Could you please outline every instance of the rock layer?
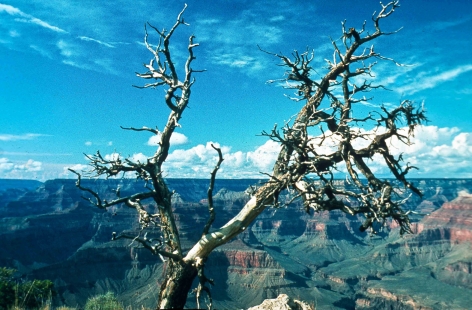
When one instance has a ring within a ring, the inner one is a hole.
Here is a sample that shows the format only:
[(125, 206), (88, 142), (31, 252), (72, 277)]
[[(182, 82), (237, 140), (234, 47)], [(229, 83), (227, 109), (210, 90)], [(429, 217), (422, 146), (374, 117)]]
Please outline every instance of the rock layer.
[[(358, 232), (363, 216), (352, 217), (337, 211), (308, 215), (299, 202), (283, 208), (265, 210), (245, 232), (229, 243), (215, 250), (209, 257), (206, 267), (207, 276), (214, 279), (216, 283), (212, 290), (216, 308), (244, 308), (260, 304), (263, 300), (276, 298), (282, 293), (304, 300), (320, 309), (376, 309), (380, 308), (403, 309), (418, 309), (465, 308), (472, 303), (472, 248), (472, 198), (463, 191), (472, 189), (472, 180), (430, 180), (415, 182), (425, 193), (426, 200), (411, 199), (405, 207), (430, 215), (412, 217), (415, 235), (400, 237), (395, 223), (389, 223), (376, 235)], [(134, 210), (119, 206), (107, 211), (94, 209), (79, 197), (83, 194), (74, 187), (75, 180), (55, 180), (46, 182), (35, 189), (15, 186), (0, 188), (0, 224), (0, 264), (17, 268), (28, 277), (54, 279), (59, 295), (57, 302), (72, 306), (83, 305), (87, 297), (110, 290), (115, 292), (126, 305), (154, 307), (156, 300), (156, 291), (166, 264), (128, 240), (110, 241), (111, 233), (126, 230), (130, 233), (138, 233), (137, 219)], [(181, 232), (184, 249), (188, 249), (200, 236), (202, 227), (208, 216), (206, 201), (207, 180), (171, 180), (167, 184), (178, 193), (173, 197), (175, 218)], [(248, 198), (245, 189), (257, 180), (217, 180), (214, 200), (217, 216), (214, 226), (219, 227), (238, 212)], [(110, 199), (120, 185), (122, 195), (142, 189), (142, 185), (131, 180), (86, 181), (103, 196)], [(195, 298), (190, 294), (187, 307), (195, 307)]]

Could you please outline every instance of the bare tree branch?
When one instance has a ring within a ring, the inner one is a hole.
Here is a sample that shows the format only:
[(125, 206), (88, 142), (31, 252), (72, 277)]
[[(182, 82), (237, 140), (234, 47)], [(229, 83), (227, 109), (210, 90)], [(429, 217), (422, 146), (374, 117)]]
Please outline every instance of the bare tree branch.
[(210, 216), (208, 220), (203, 229), (202, 235), (207, 235), (215, 219), (215, 212), (213, 202), (213, 192), (216, 175), (218, 170), (219, 170), (220, 166), (224, 159), (223, 158), (222, 153), (220, 148), (216, 147), (212, 144), (211, 143), (212, 148), (214, 148), (218, 153), (219, 159), (211, 174), (210, 183), (207, 193), (208, 203), (208, 208)]
[(114, 232), (112, 235), (112, 239), (113, 241), (121, 239), (127, 239), (131, 240), (140, 244), (145, 248), (149, 250), (156, 255), (161, 255), (178, 261), (181, 257), (172, 253), (167, 252), (159, 249), (163, 247), (163, 242), (158, 239), (148, 239), (146, 234), (142, 238), (138, 235), (139, 236), (130, 235), (122, 233), (118, 235)]
[(148, 131), (155, 134), (156, 135), (160, 134), (159, 133), (158, 128), (154, 129), (146, 127), (145, 126), (141, 128), (127, 127), (120, 126), (121, 129), (135, 131)]
[[(372, 84), (374, 66), (381, 61), (391, 62), (398, 66), (404, 66), (395, 60), (376, 52), (371, 41), (400, 31), (384, 32), (380, 21), (390, 16), (399, 6), (399, 0), (394, 0), (381, 5), (381, 11), (372, 15), (374, 33), (367, 32), (365, 20), (360, 28), (348, 27), (345, 21), (341, 22), (341, 35), (338, 40), (330, 39), (333, 49), (332, 60), (325, 59), (327, 66), (323, 75), (313, 69), (314, 51), (294, 52), (289, 56), (260, 50), (278, 59), (286, 70), (283, 78), (267, 81), (271, 83), (277, 81), (296, 92), (288, 98), (303, 104), (300, 111), (281, 127), (275, 126), (261, 135), (280, 144), (280, 150), (271, 172), (262, 172), (270, 178), (266, 183), (256, 189), (249, 200), (236, 216), (218, 229), (212, 228), (215, 217), (213, 202), (213, 189), (217, 172), (223, 160), (221, 150), (212, 145), (218, 153), (219, 159), (211, 174), (208, 196), (209, 218), (204, 227), (201, 238), (187, 253), (182, 253), (182, 247), (171, 204), (172, 194), (164, 180), (162, 166), (169, 154), (170, 140), (190, 100), (191, 88), (195, 82), (192, 74), (199, 71), (193, 70), (194, 48), (198, 46), (193, 35), (189, 36), (186, 62), (179, 72), (175, 66), (170, 47), (172, 36), (180, 25), (187, 25), (182, 17), (187, 5), (182, 9), (170, 30), (160, 30), (148, 23), (145, 27), (144, 44), (153, 57), (144, 66), (147, 71), (136, 76), (152, 81), (139, 88), (163, 87), (165, 92), (163, 100), (170, 113), (162, 131), (149, 128), (121, 127), (133, 131), (148, 131), (158, 136), (159, 142), (155, 153), (144, 162), (137, 162), (119, 155), (104, 157), (98, 152), (94, 155), (86, 155), (92, 168), (88, 176), (106, 178), (133, 173), (146, 184), (147, 191), (121, 197), (117, 190), (116, 199), (105, 201), (94, 190), (81, 186), (81, 174), (70, 170), (78, 176), (77, 187), (91, 195), (87, 200), (101, 209), (121, 203), (135, 209), (141, 229), (159, 228), (161, 234), (159, 241), (150, 241), (145, 237), (122, 234), (118, 237), (134, 240), (155, 254), (170, 258), (167, 262), (169, 269), (162, 283), (158, 308), (183, 308), (188, 291), (194, 278), (198, 276), (200, 281), (197, 291), (197, 304), (202, 291), (207, 292), (211, 303), (211, 295), (206, 283), (211, 281), (204, 276), (204, 263), (211, 252), (248, 228), (256, 217), (269, 206), (279, 207), (279, 194), (286, 189), (293, 195), (291, 201), (301, 199), (307, 212), (339, 210), (352, 215), (363, 214), (365, 219), (359, 230), (376, 232), (374, 227), (390, 218), (399, 224), (401, 234), (410, 232), (409, 212), (402, 209), (405, 199), (396, 195), (393, 185), (403, 184), (405, 191), (422, 196), (420, 192), (405, 176), (416, 167), (403, 162), (403, 155), (396, 155), (390, 150), (393, 141), (410, 146), (416, 128), (427, 121), (422, 107), (416, 107), (413, 102), (405, 100), (392, 110), (383, 106), (361, 115), (356, 106), (372, 102), (373, 98), (365, 95), (373, 90), (386, 90), (386, 86)], [(394, 178), (396, 183), (379, 178), (370, 163), (380, 158)], [(158, 37), (156, 46), (149, 43), (148, 25)], [(334, 179), (340, 171), (346, 172), (346, 186)], [(152, 206), (157, 208), (156, 214), (150, 214), (151, 204), (145, 204), (145, 200), (152, 201)]]

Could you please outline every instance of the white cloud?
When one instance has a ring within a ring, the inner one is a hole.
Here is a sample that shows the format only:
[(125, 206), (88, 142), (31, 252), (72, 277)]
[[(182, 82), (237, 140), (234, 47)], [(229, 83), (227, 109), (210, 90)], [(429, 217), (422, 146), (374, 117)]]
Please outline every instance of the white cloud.
[[(281, 42), (284, 34), (281, 27), (277, 24), (270, 24), (258, 17), (256, 13), (249, 10), (244, 10), (232, 18), (228, 18), (220, 20), (216, 19), (204, 19), (197, 23), (196, 30), (200, 42), (205, 42), (213, 52), (208, 55), (209, 60), (214, 64), (225, 66), (235, 69), (242, 70), (246, 74), (252, 75), (260, 71), (267, 66), (268, 62), (267, 58), (261, 57), (261, 52), (255, 47), (259, 44), (263, 44), (265, 48), (272, 46)], [(274, 22), (281, 21), (284, 17), (279, 15), (273, 18)]]
[(0, 158), (0, 173), (3, 173), (11, 171), (14, 167), (14, 164), (11, 162), (6, 158)]
[[(409, 146), (399, 143), (396, 138), (392, 139), (392, 144), (394, 145), (392, 148), (392, 153), (396, 155), (402, 153), (412, 155), (422, 155), (430, 153), (434, 150), (433, 149), (439, 145), (445, 145), (449, 143), (454, 139), (455, 135), (460, 132), (459, 128), (455, 127), (450, 128), (448, 127), (440, 128), (436, 126), (419, 126), (415, 131), (415, 136), (412, 140), (413, 144)], [(404, 133), (406, 134), (407, 129), (403, 129)]]
[(86, 141), (84, 144), (87, 146), (91, 146), (93, 143), (90, 141)]
[(0, 141), (8, 141), (27, 140), (31, 140), (35, 138), (43, 136), (48, 136), (43, 134), (28, 133), (26, 134), (20, 135), (4, 134), (0, 134)]
[[(415, 136), (411, 139), (412, 145), (405, 145), (394, 138), (388, 143), (391, 152), (395, 157), (403, 153), (404, 164), (409, 163), (419, 168), (420, 170), (412, 170), (409, 175), (411, 177), (429, 177), (468, 178), (472, 177), (472, 133), (468, 132), (461, 132), (457, 127), (447, 128), (449, 127), (440, 128), (436, 126), (419, 126), (415, 131)], [(378, 172), (391, 176), (383, 160), (380, 156), (375, 156), (374, 160), (371, 164)], [(406, 135), (407, 128), (403, 129)]]
[(211, 172), (218, 160), (218, 154), (216, 150), (212, 148), (212, 144), (217, 147), (221, 148), (225, 161), (218, 176), (221, 177), (226, 163), (226, 155), (230, 153), (230, 148), (225, 146), (221, 146), (217, 143), (207, 142), (206, 145), (200, 144), (189, 149), (178, 149), (173, 151), (169, 154), (168, 158), (163, 167), (167, 177), (184, 177), (205, 178), (209, 178)]
[(147, 162), (148, 156), (147, 156), (142, 153), (135, 153), (128, 159), (131, 161), (135, 163), (145, 163)]
[(80, 164), (73, 164), (75, 165), (67, 166), (63, 168), (65, 173), (69, 174), (68, 170), (69, 168), (73, 170), (78, 171), (78, 172), (88, 170), (86, 169), (90, 167), (88, 165)]
[(7, 158), (0, 158), (0, 178), (15, 178), (22, 179), (29, 178), (34, 179), (32, 178), (37, 178), (38, 174), (37, 173), (43, 170), (42, 166), (42, 162), (37, 161), (30, 159), (25, 162), (18, 162), (12, 161)]
[[(454, 127), (440, 128), (436, 126), (419, 126), (415, 132), (415, 137), (411, 139), (414, 144), (408, 146), (400, 143), (395, 139), (391, 139), (388, 144), (393, 155), (398, 156), (403, 153), (404, 164), (409, 163), (420, 168), (420, 171), (412, 170), (408, 177), (429, 177), (472, 178), (472, 132), (466, 132)], [(218, 160), (218, 155), (211, 145), (221, 148), (224, 160), (217, 175), (218, 178), (266, 178), (260, 172), (270, 173), (281, 146), (271, 139), (249, 152), (243, 152), (212, 142), (197, 145), (186, 149), (182, 148), (176, 149), (171, 152), (163, 166), (165, 177), (198, 178), (209, 178), (212, 171)], [(31, 159), (26, 162), (13, 161), (6, 158), (0, 158), (0, 177), (7, 178), (40, 178), (75, 177), (66, 170), (65, 165), (43, 163)], [(392, 177), (380, 155), (375, 155), (368, 163), (372, 170), (379, 177)], [(321, 140), (313, 136), (313, 143), (320, 154), (330, 153), (336, 149), (336, 143), (335, 138), (326, 139), (321, 146), (318, 145)], [(128, 157), (131, 161), (145, 163), (149, 156), (142, 153), (136, 153)], [(363, 148), (370, 142), (358, 138), (353, 145), (357, 148)], [(68, 165), (79, 172), (86, 170), (87, 166), (82, 164)], [(116, 159), (120, 154), (112, 153), (103, 157), (108, 160)], [(343, 165), (339, 163), (338, 168), (341, 172), (345, 172)], [(373, 132), (357, 129), (365, 134), (373, 134)], [(337, 177), (344, 177), (340, 173)]]
[[(472, 177), (472, 132), (461, 132), (459, 128), (455, 127), (448, 127), (440, 128), (436, 126), (418, 126), (414, 133), (414, 137), (411, 138), (412, 145), (407, 145), (401, 142), (395, 137), (386, 141), (391, 154), (398, 158), (401, 154), (404, 161), (399, 163), (405, 167), (408, 163), (419, 168), (419, 170), (410, 170), (408, 177), (431, 177), (468, 178)], [(331, 131), (326, 131), (324, 139), (320, 136), (312, 138), (311, 144), (319, 155), (325, 155), (336, 151), (338, 147), (339, 139), (338, 135), (331, 135)], [(379, 177), (393, 177), (381, 155), (375, 154), (372, 159), (366, 160), (371, 170)], [(357, 130), (359, 134), (363, 134), (366, 139), (358, 138), (353, 141), (353, 145), (355, 149), (361, 149), (367, 147), (375, 136), (384, 132), (384, 129), (379, 129), (377, 132), (367, 131), (361, 128), (353, 128), (353, 130)], [(346, 169), (344, 163), (340, 163), (336, 166), (341, 173), (346, 173)], [(264, 167), (266, 172), (271, 166), (274, 161), (269, 161), (264, 165), (258, 165)], [(401, 128), (400, 133), (406, 136), (409, 128)], [(270, 156), (259, 156), (267, 160)], [(272, 160), (275, 160), (275, 152)], [(343, 177), (341, 174), (336, 177)]]
[(69, 168), (83, 175), (85, 173), (89, 170), (90, 166), (82, 164), (74, 164), (70, 165), (60, 165), (63, 167), (58, 167), (58, 165), (53, 165), (58, 169), (62, 168), (62, 172), (59, 173), (57, 177), (60, 178), (77, 178), (77, 175), (68, 170)]
[(467, 64), (456, 68), (433, 75), (433, 74), (425, 72), (421, 72), (416, 76), (415, 81), (417, 82), (411, 82), (403, 86), (394, 89), (399, 93), (403, 93), (411, 95), (420, 91), (433, 88), (442, 83), (453, 80), (458, 77), (458, 76), (467, 72), (472, 71), (472, 64)]
[(78, 38), (81, 40), (85, 41), (94, 42), (107, 47), (111, 48), (115, 48), (115, 46), (109, 43), (105, 42), (99, 40), (84, 36), (79, 36)]
[[(176, 132), (174, 132), (171, 137), (170, 141), (171, 145), (183, 145), (188, 143), (189, 141), (187, 137), (183, 134)], [(161, 132), (157, 135), (151, 136), (148, 141), (146, 145), (153, 146), (158, 146), (161, 136)]]
[(204, 162), (216, 157), (217, 153), (211, 146), (212, 143), (219, 148), (219, 144), (211, 142), (207, 142), (205, 146), (201, 144), (186, 150), (180, 149), (175, 150), (169, 154), (168, 161), (171, 162), (182, 162), (182, 163), (195, 161)]
[(19, 15), (23, 13), (18, 9), (12, 6), (3, 4), (0, 4), (0, 12), (5, 12), (11, 15)]
[(231, 147), (226, 146), (222, 146), (218, 143), (208, 142), (204, 145), (200, 144), (189, 149), (177, 149), (170, 153), (168, 159), (164, 165), (164, 169), (168, 177), (183, 177), (208, 178), (218, 160), (218, 154), (211, 144), (221, 149), (224, 160), (218, 172), (218, 177), (223, 178), (264, 178), (259, 172), (269, 172), (277, 156), (279, 147), (278, 144), (272, 141), (268, 141), (251, 152), (231, 151)]
[(118, 153), (114, 152), (115, 153), (107, 154), (103, 157), (103, 158), (108, 161), (114, 161), (121, 157), (122, 156)]
[(63, 40), (59, 40), (56, 44), (56, 45), (59, 49), (61, 54), (66, 57), (70, 57), (74, 55), (75, 53), (74, 49), (71, 45), (71, 44)]
[(133, 155), (126, 157), (125, 157), (118, 153), (114, 152), (115, 153), (107, 154), (103, 157), (105, 160), (112, 161), (116, 160), (119, 158), (121, 158), (123, 160), (125, 158), (135, 163), (146, 163), (148, 158), (148, 156), (147, 156), (142, 153), (134, 153)]
[[(436, 126), (419, 126), (416, 131), (410, 146), (404, 145), (394, 138), (387, 142), (394, 157), (403, 154), (404, 162), (420, 167), (419, 171), (410, 171), (409, 177), (472, 177), (472, 133), (462, 132), (457, 128), (440, 128)], [(273, 140), (269, 140), (251, 152), (232, 151), (231, 147), (214, 144), (222, 149), (224, 160), (218, 173), (219, 178), (263, 178), (260, 172), (270, 173), (281, 146)], [(166, 177), (208, 178), (218, 159), (217, 152), (211, 147), (212, 141), (186, 149), (177, 149), (170, 153), (168, 159), (164, 165)], [(389, 171), (380, 155), (375, 155), (368, 163), (372, 171), (380, 177), (393, 177)], [(321, 138), (313, 137), (312, 143), (316, 145), (316, 149), (319, 154), (329, 154), (337, 149), (336, 136), (324, 140), (323, 144), (319, 145)], [(369, 140), (357, 139), (353, 145), (357, 148), (363, 148), (369, 144)], [(362, 133), (373, 136), (374, 132), (357, 129)], [(346, 171), (342, 164), (338, 164), (338, 169), (342, 172)], [(407, 129), (401, 129), (406, 133)]]
[(24, 164), (18, 164), (14, 166), (14, 169), (19, 170), (21, 170), (27, 172), (41, 171), (42, 169), (42, 163), (38, 161), (35, 161), (31, 159), (30, 159)]
[(15, 21), (26, 23), (30, 23), (46, 28), (55, 32), (62, 33), (66, 33), (66, 31), (56, 26), (54, 26), (42, 20), (30, 15), (23, 12), (17, 8), (14, 7), (10, 5), (2, 4), (0, 2), (0, 12), (5, 12), (10, 15), (15, 16), (19, 16), (22, 18), (15, 18)]
[(39, 54), (50, 59), (52, 59), (52, 56), (50, 52), (36, 45), (31, 44), (29, 47), (33, 50), (37, 51)]
[(254, 152), (247, 152), (247, 160), (250, 164), (258, 169), (263, 172), (268, 172), (272, 167), (275, 161), (280, 150), (280, 145), (274, 141), (269, 140), (261, 146), (257, 148)]

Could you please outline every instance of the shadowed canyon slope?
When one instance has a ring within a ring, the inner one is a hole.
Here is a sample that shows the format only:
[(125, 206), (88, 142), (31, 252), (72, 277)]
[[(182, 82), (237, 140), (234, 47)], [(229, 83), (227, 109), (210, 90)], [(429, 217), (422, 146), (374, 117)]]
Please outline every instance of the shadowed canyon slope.
[[(406, 207), (425, 215), (413, 215), (413, 227), (415, 234), (400, 238), (394, 223), (389, 223), (375, 235), (358, 232), (362, 217), (351, 217), (339, 212), (306, 214), (300, 204), (295, 203), (285, 208), (267, 210), (238, 238), (219, 248), (208, 258), (206, 272), (208, 277), (216, 281), (211, 291), (217, 308), (245, 308), (259, 304), (265, 299), (274, 298), (283, 293), (323, 309), (376, 309), (380, 308), (401, 309), (466, 309), (472, 301), (472, 196), (466, 193), (472, 191), (472, 180), (449, 180), (430, 179), (417, 180), (416, 184), (425, 193), (423, 202), (413, 196)], [(110, 241), (112, 232), (126, 231), (137, 234), (138, 229), (135, 211), (122, 206), (106, 211), (94, 208), (81, 198), (82, 193), (76, 189), (74, 180), (54, 180), (41, 183), (0, 180), (0, 220), (1, 266), (16, 267), (25, 277), (53, 279), (59, 294), (56, 302), (73, 306), (82, 305), (89, 296), (111, 290), (117, 293), (124, 304), (153, 306), (157, 298), (156, 288), (166, 264), (129, 240)], [(168, 186), (176, 192), (174, 196), (175, 215), (186, 248), (198, 239), (208, 215), (205, 202), (208, 180), (168, 179)], [(238, 211), (248, 198), (245, 190), (258, 180), (216, 180), (215, 201), (217, 217), (214, 227), (219, 227)], [(104, 197), (112, 196), (119, 184), (123, 194), (143, 185), (130, 180), (86, 181)], [(195, 297), (189, 296), (187, 307), (195, 307)]]

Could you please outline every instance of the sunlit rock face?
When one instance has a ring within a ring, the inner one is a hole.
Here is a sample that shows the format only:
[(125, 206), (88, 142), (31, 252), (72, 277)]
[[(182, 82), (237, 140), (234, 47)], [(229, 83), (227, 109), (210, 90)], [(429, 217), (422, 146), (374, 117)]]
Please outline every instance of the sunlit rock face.
[(452, 243), (472, 242), (472, 195), (462, 192), (461, 192), (458, 198), (454, 199), (453, 201), (444, 203), (441, 208), (427, 216), (418, 227), (418, 233), (422, 234), (426, 240), (435, 239), (433, 238), (449, 240)]
[(285, 294), (281, 294), (274, 299), (268, 299), (264, 300), (262, 304), (250, 308), (247, 310), (270, 310), (274, 309), (283, 310), (314, 310), (314, 308), (304, 302), (298, 300), (294, 300)]
[(358, 293), (356, 305), (360, 309), (376, 309), (380, 308), (403, 309), (468, 309), (472, 300), (472, 196), (461, 190), (457, 198), (443, 204), (440, 208), (423, 218), (416, 226), (417, 234), (388, 243), (377, 251), (377, 256), (371, 261), (375, 264), (388, 266), (390, 273), (371, 281), (367, 281)]
[[(362, 216), (349, 216), (339, 211), (308, 214), (299, 202), (286, 207), (266, 209), (239, 237), (212, 252), (206, 264), (206, 275), (216, 281), (211, 289), (216, 308), (246, 308), (260, 304), (266, 299), (274, 299), (281, 294), (295, 297), (321, 309), (377, 309), (381, 308), (402, 309), (465, 309), (472, 303), (472, 252), (471, 245), (472, 217), (471, 180), (447, 180), (427, 179), (414, 182), (425, 193), (423, 201), (413, 196), (405, 207), (421, 214), (412, 216), (413, 235), (400, 237), (396, 223), (388, 222), (375, 236), (358, 230), (363, 220)], [(129, 240), (110, 241), (112, 232), (126, 231), (137, 234), (139, 230), (135, 211), (119, 205), (106, 211), (97, 209), (81, 198), (82, 194), (75, 186), (75, 180), (54, 180), (43, 183), (14, 184), (0, 179), (0, 223), (0, 265), (15, 267), (29, 277), (53, 279), (59, 294), (56, 303), (72, 306), (83, 305), (89, 296), (110, 290), (116, 292), (125, 305), (154, 307), (161, 278), (166, 267), (165, 263)], [(208, 180), (168, 179), (167, 183), (175, 193), (173, 197), (175, 219), (179, 228), (184, 249), (188, 249), (201, 235), (203, 226), (208, 218), (207, 196)], [(247, 188), (260, 182), (256, 180), (217, 180), (214, 193), (214, 202), (217, 215), (214, 227), (219, 227), (238, 212), (249, 198)], [(84, 180), (84, 184), (95, 189), (105, 199), (113, 198), (119, 186), (123, 195), (144, 189), (143, 184), (130, 180)], [(187, 307), (196, 307), (194, 294), (189, 295)], [(349, 186), (343, 181), (339, 181), (339, 186)], [(284, 193), (280, 200), (289, 200)]]

